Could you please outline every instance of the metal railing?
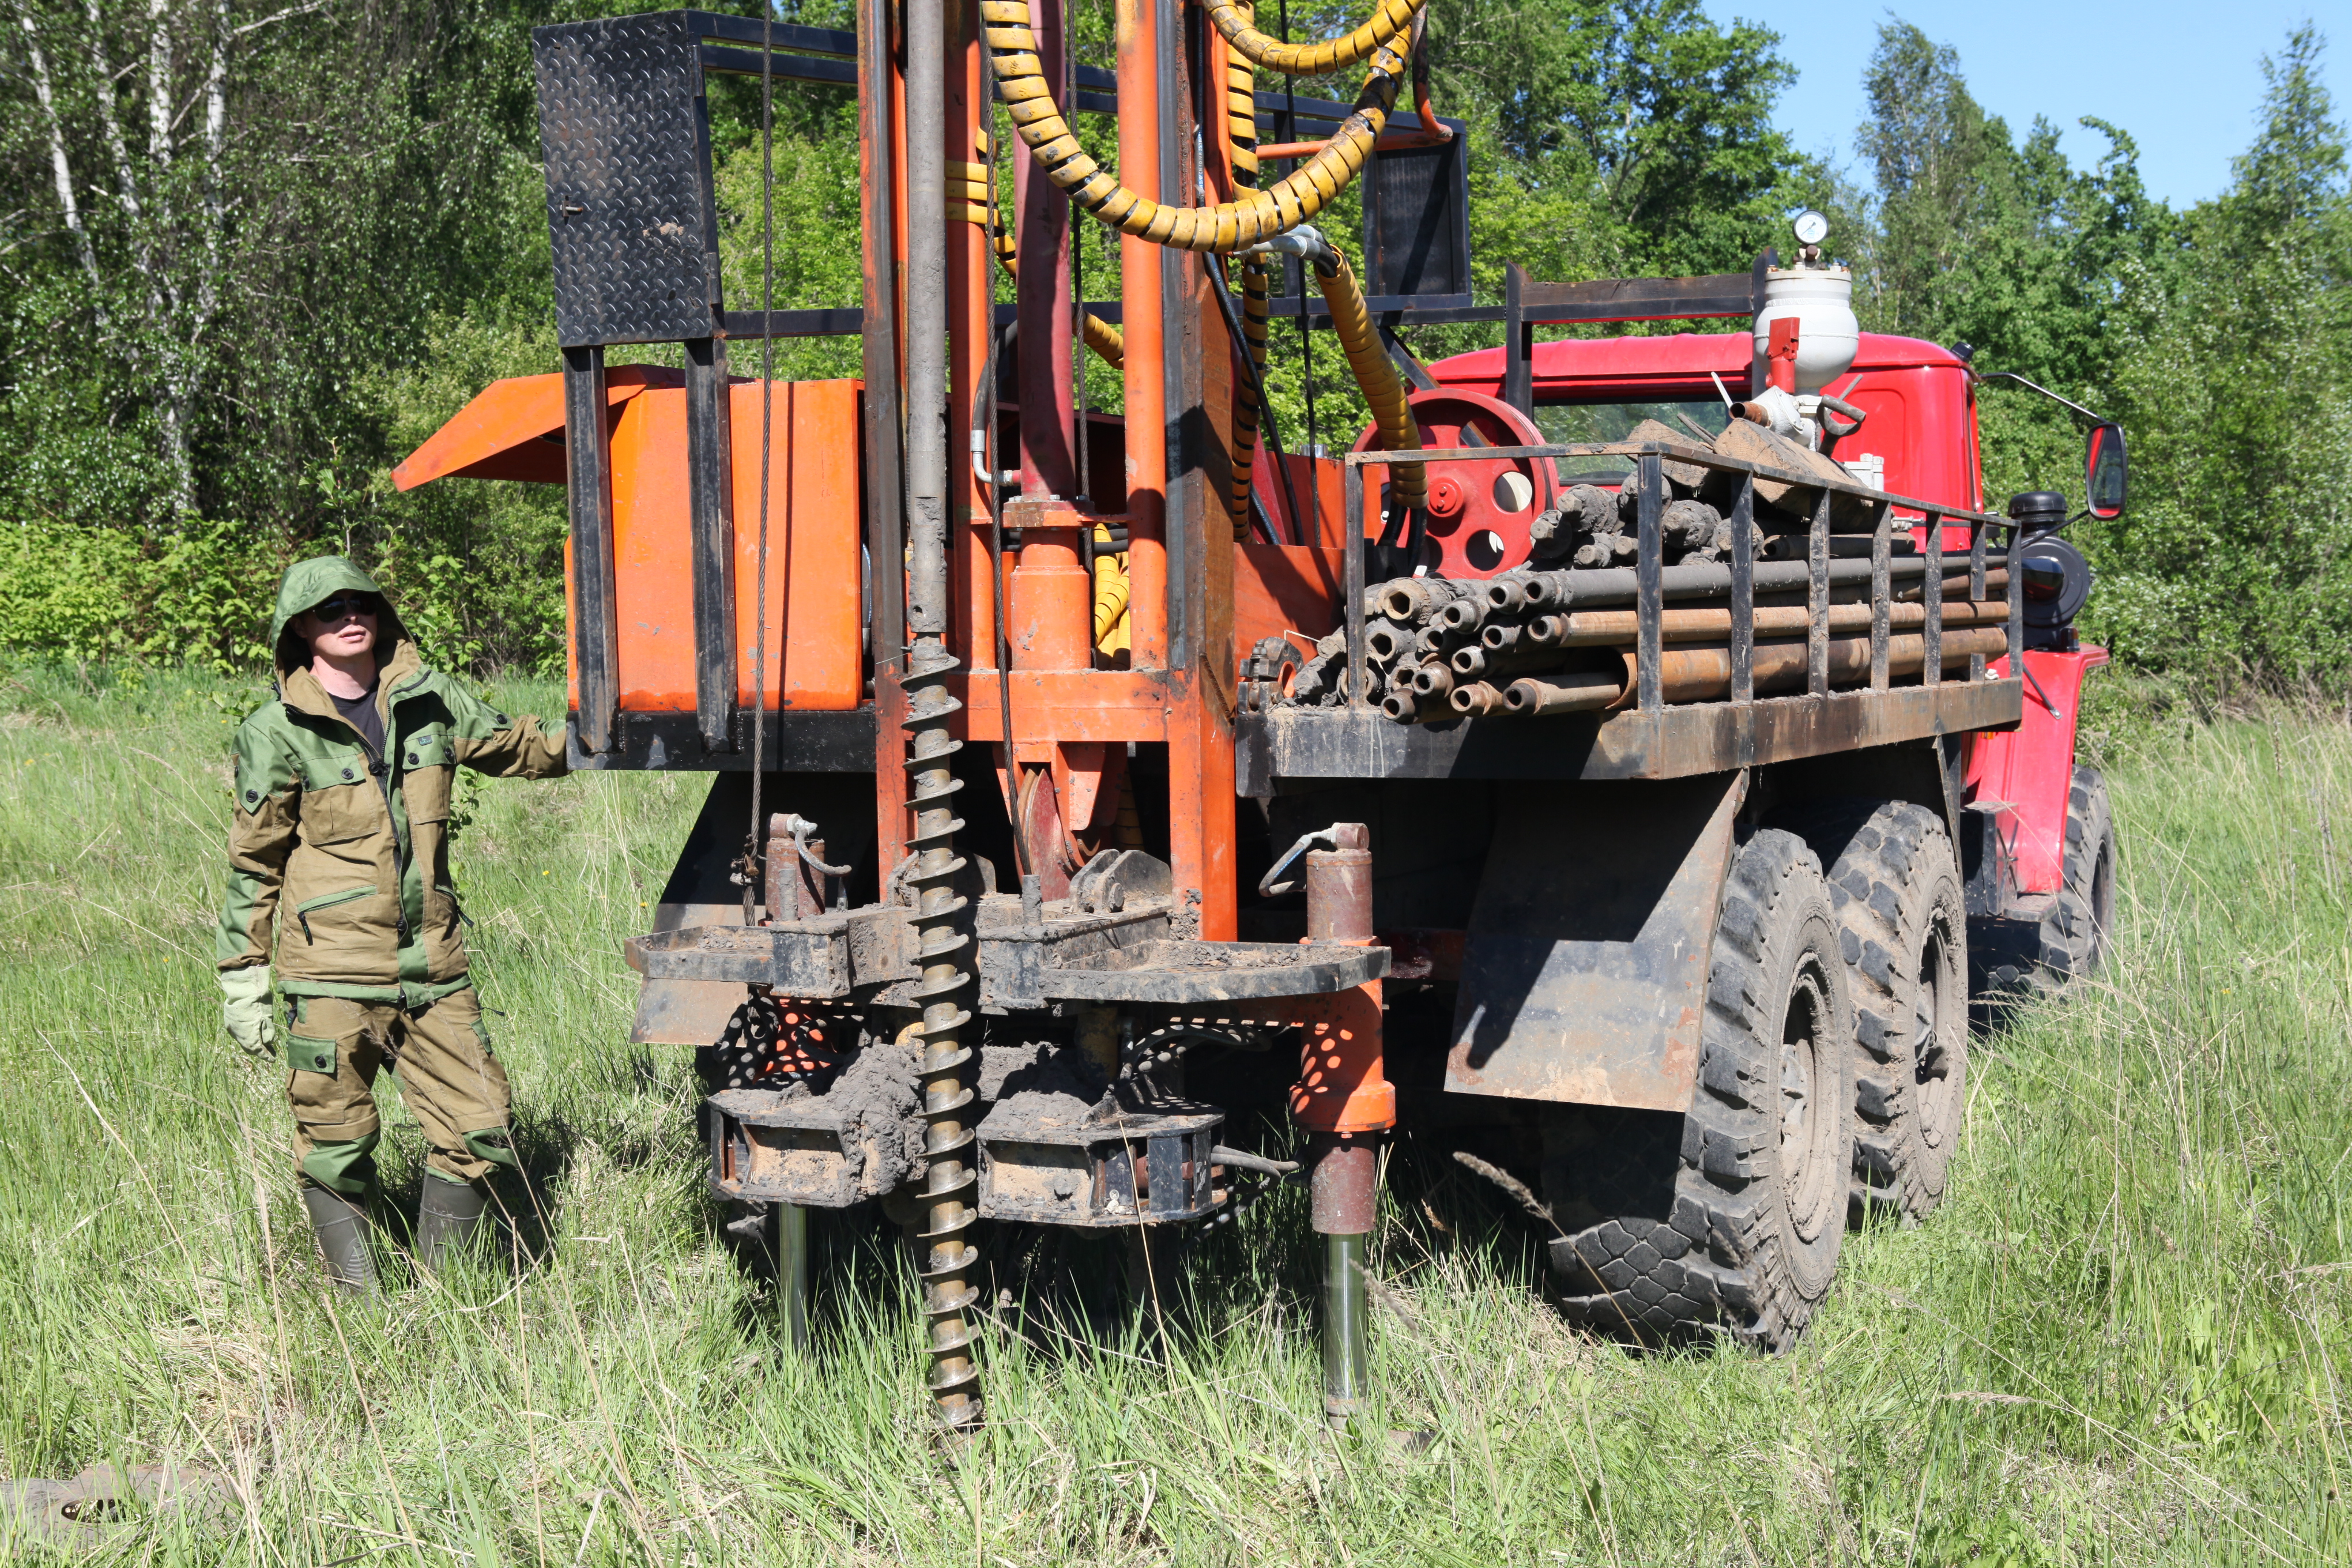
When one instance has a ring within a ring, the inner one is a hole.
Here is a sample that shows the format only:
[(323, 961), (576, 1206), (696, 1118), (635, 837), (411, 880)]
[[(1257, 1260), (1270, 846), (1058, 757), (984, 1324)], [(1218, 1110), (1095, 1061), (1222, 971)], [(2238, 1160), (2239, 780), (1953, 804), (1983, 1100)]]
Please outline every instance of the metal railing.
[[(1660, 675), (1665, 587), (1662, 518), (1666, 503), (1664, 466), (1667, 461), (1740, 475), (1739, 493), (1729, 516), (1730, 702), (1753, 702), (1755, 565), (1753, 521), (1758, 480), (1820, 492), (1807, 531), (1807, 697), (1829, 694), (1832, 510), (1839, 495), (1875, 508), (1871, 551), (1870, 691), (1888, 690), (1894, 531), (1899, 520), (1906, 531), (1921, 523), (1894, 516), (1897, 507), (1918, 511), (1924, 520), (1923, 569), (1924, 640), (1923, 685), (1942, 684), (1944, 531), (1948, 525), (1969, 527), (1969, 596), (1971, 604), (1986, 601), (1989, 538), (2004, 527), (2010, 535), (2000, 562), (2008, 575), (2006, 649), (2013, 662), (2022, 646), (2022, 582), (2017, 571), (2023, 525), (2012, 520), (1870, 489), (1857, 482), (1802, 474), (1672, 442), (1652, 441), (1352, 452), (1344, 460), (1344, 582), (1347, 668), (1342, 698), (1349, 708), (1371, 708), (1366, 654), (1366, 542), (1363, 531), (1365, 468), (1442, 461), (1498, 461), (1603, 457), (1633, 459), (1638, 489), (1636, 574), (1638, 710), (1651, 714), (1664, 708)], [(1969, 679), (1982, 680), (1986, 658), (1979, 653), (1969, 658)]]

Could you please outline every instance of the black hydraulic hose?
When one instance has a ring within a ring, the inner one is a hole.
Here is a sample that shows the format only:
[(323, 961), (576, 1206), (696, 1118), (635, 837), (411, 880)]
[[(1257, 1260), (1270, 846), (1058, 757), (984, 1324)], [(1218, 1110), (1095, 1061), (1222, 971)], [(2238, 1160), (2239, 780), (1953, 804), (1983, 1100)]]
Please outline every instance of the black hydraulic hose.
[[(990, 510), (991, 586), (1002, 741), (1003, 751), (1003, 795), (1017, 873), (1024, 878), (1029, 872), (1015, 787), (1020, 767), (1015, 758), (1011, 705), (1009, 637), (1005, 623), (1004, 543), (1003, 515), (1003, 470), (1000, 467), (999, 357), (1005, 334), (997, 331), (993, 323), (993, 287), (990, 287), (987, 311), (990, 346), (982, 378), (981, 397), (985, 408), (984, 422), (979, 426)], [(992, 198), (987, 207), (988, 246), (995, 254), (999, 240), (999, 210)], [(983, 51), (984, 101), (993, 105), (995, 83), (992, 59)], [(996, 142), (992, 136), (987, 142), (991, 187), (992, 191)], [(1082, 351), (1077, 373), (1082, 379), (1084, 371)], [(1073, 233), (1084, 226), (1072, 224)]]
[[(1228, 290), (1222, 258), (1210, 255), (1206, 259), (1212, 274), (1210, 281), (1226, 326), (1240, 352), (1236, 354), (1256, 395), (1265, 441), (1273, 454), (1291, 521), (1294, 545), (1305, 542), (1306, 519), (1299, 510), (1293, 482), (1284, 455), (1271, 406), (1259, 369), (1245, 348), (1247, 341), (1240, 317)], [(1268, 537), (1266, 542), (1279, 544), (1284, 542), (1276, 537)]]

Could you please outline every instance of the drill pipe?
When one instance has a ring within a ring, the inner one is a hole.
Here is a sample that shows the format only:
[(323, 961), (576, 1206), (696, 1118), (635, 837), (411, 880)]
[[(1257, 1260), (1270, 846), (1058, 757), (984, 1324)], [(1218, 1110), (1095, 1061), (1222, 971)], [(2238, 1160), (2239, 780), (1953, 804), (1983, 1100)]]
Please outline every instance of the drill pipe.
[(1394, 619), (1384, 618), (1370, 622), (1365, 633), (1365, 648), (1368, 660), (1376, 665), (1383, 665), (1398, 658), (1411, 649), (1418, 635), (1412, 626)]
[[(945, 213), (937, 202), (913, 205), (908, 222), (906, 459), (909, 557), (908, 628), (915, 635), (904, 679), (913, 852), (922, 1050), (920, 1070), (926, 1157), (923, 1279), (932, 1367), (928, 1384), (949, 1427), (969, 1429), (982, 1417), (967, 1315), (978, 1294), (967, 1279), (978, 1253), (962, 1238), (975, 1215), (976, 1170), (970, 1154), (975, 1137), (964, 1116), (975, 1095), (964, 1079), (972, 1054), (959, 1038), (971, 1016), (957, 1001), (972, 984), (965, 900), (953, 888), (964, 862), (953, 853), (953, 836), (963, 825), (954, 815), (952, 716), (963, 707), (943, 684), (960, 662), (944, 644), (948, 625), (946, 406), (947, 345)], [(944, 187), (944, 58), (941, 0), (907, 0), (907, 188), (935, 192)]]
[(1445, 695), (1425, 696), (1416, 693), (1391, 693), (1381, 701), (1382, 712), (1391, 719), (1402, 723), (1433, 722), (1454, 716)]
[[(1368, 590), (1363, 612), (1370, 660), (1376, 664), (1444, 657), (1463, 643), (1476, 642), (1493, 651), (1548, 643), (1569, 635), (1568, 612), (1575, 608), (1579, 626), (1605, 624), (1590, 618), (1593, 609), (1633, 603), (1632, 573), (1609, 570), (1566, 573), (1518, 573), (1464, 582), (1429, 578), (1399, 579)], [(1728, 632), (1728, 579), (1725, 569), (1704, 565), (1666, 569), (1665, 587), (1669, 598), (1715, 600), (1722, 631)], [(1777, 624), (1765, 610), (1805, 604), (1810, 580), (1766, 567), (1807, 567), (1803, 562), (1759, 565), (1753, 588), (1759, 631)], [(1867, 605), (1871, 587), (1866, 562), (1832, 562), (1830, 598), (1832, 606)], [(1991, 611), (1968, 610), (1969, 577), (1965, 571), (1946, 574), (1942, 585), (1948, 621), (1958, 625), (1969, 614), (2006, 616), (1996, 599)], [(1924, 582), (1890, 591), (1890, 603), (1917, 606), (1925, 603)], [(2007, 571), (1995, 567), (1986, 572), (1985, 593), (2006, 594)], [(1724, 574), (1701, 583), (1679, 575), (1685, 573)], [(1691, 611), (1668, 611), (1670, 627), (1675, 615), (1708, 613), (1696, 606)], [(1564, 590), (1559, 580), (1575, 578)]]
[(1528, 624), (1516, 622), (1497, 622), (1482, 627), (1477, 638), (1477, 645), (1491, 655), (1515, 651), (1524, 641), (1532, 647), (1532, 640), (1527, 637)]
[(1546, 679), (1528, 678), (1514, 681), (1504, 694), (1504, 710), (1517, 716), (1537, 716), (1607, 708), (1615, 703), (1622, 694), (1624, 683), (1617, 674), (1609, 672), (1559, 672)]
[[(1620, 669), (1561, 671), (1516, 680), (1504, 693), (1505, 712), (1517, 716), (1618, 709), (1629, 705), (1638, 689), (1638, 665), (1633, 652), (1622, 650)], [(1660, 668), (1662, 699), (1670, 703), (1705, 701), (1729, 696), (1730, 662), (1728, 647), (1675, 648), (1663, 653)], [(1751, 668), (1758, 693), (1802, 688), (1807, 677), (1807, 646), (1802, 640), (1757, 644)], [(1869, 679), (1870, 641), (1864, 637), (1833, 639), (1828, 646), (1831, 686), (1851, 686)], [(1942, 645), (1945, 666), (1964, 665), (1970, 655), (1998, 656), (2006, 649), (2005, 627), (1976, 627), (1948, 633)], [(1890, 637), (1887, 661), (1890, 678), (1918, 674), (1926, 663), (1924, 636)]]
[[(1518, 625), (1534, 629), (1570, 614), (1570, 605), (1556, 603), (1557, 585), (1504, 576), (1465, 584), (1482, 597), (1434, 600), (1412, 621), (1397, 616), (1398, 603), (1381, 597), (1394, 584), (1372, 592), (1364, 617), (1368, 626), (1411, 636), (1406, 650), (1417, 655), (1449, 649), (1465, 641), (1482, 641), (1491, 648), (1509, 635), (1496, 629)], [(1756, 606), (1803, 605), (1809, 595), (1806, 582), (1785, 583), (1759, 578), (1753, 588)], [(1604, 582), (1595, 593), (1580, 584), (1571, 589), (1574, 614), (1591, 614), (1598, 606), (1631, 604), (1633, 596)], [(1868, 574), (1832, 573), (1831, 604), (1867, 604), (1870, 591)], [(1948, 604), (1967, 604), (1969, 586), (1965, 571), (1945, 577), (1943, 597)], [(1727, 600), (1729, 589), (1685, 591), (1669, 581), (1670, 598)], [(1924, 583), (1890, 590), (1891, 604), (1922, 605)], [(1986, 593), (2006, 593), (2007, 573), (1996, 567), (1986, 574)], [(1496, 607), (1482, 596), (1500, 593), (1513, 608)], [(1608, 572), (1580, 572), (1580, 578), (1607, 577)], [(1444, 580), (1419, 579), (1408, 582), (1444, 584)]]
[[(1549, 571), (1515, 570), (1487, 580), (1485, 605), (1488, 611), (1509, 612), (1522, 602), (1528, 610), (1598, 607), (1634, 603), (1638, 595), (1638, 572), (1632, 567)], [(1662, 595), (1670, 599), (1727, 597), (1731, 589), (1730, 566), (1700, 562), (1661, 568)], [(1811, 581), (1810, 562), (1755, 562), (1750, 581), (1758, 593), (1802, 589)], [(1832, 584), (1868, 584), (1872, 576), (1872, 562), (1845, 558), (1828, 563), (1828, 580)], [(1927, 564), (1923, 557), (1905, 557), (1889, 562), (1890, 581), (1906, 582), (1924, 577)]]
[[(1580, 611), (1567, 615), (1560, 646), (1579, 647), (1631, 644), (1639, 637), (1637, 611)], [(1728, 608), (1690, 608), (1663, 611), (1660, 634), (1666, 641), (1700, 641), (1728, 637), (1733, 627)], [(1753, 613), (1753, 630), (1758, 637), (1805, 633), (1811, 621), (1804, 606), (1759, 606)], [(2005, 624), (2010, 614), (2007, 601), (1953, 604), (1945, 607), (1942, 623), (1946, 628)], [(1867, 632), (1871, 625), (1871, 605), (1857, 602), (1828, 606), (1828, 629), (1833, 633)], [(1889, 627), (1906, 631), (1925, 626), (1927, 606), (1915, 602), (1889, 605)], [(1501, 647), (1492, 640), (1501, 626), (1487, 626), (1488, 647)]]
[(1402, 624), (1419, 624), (1447, 603), (1474, 592), (1483, 592), (1483, 580), (1459, 581), (1439, 578), (1398, 578), (1377, 587), (1369, 596), (1378, 604), (1380, 609), (1368, 613), (1383, 613)]
[(1454, 711), (1466, 716), (1478, 717), (1505, 711), (1505, 693), (1488, 681), (1481, 680), (1454, 687), (1449, 695), (1449, 702)]
[[(1969, 574), (1963, 570), (1955, 574), (1948, 574), (1944, 578), (1943, 595), (1947, 599), (1968, 596)], [(1989, 593), (1998, 590), (2006, 591), (2009, 580), (2007, 570), (2002, 567), (1988, 568), (1985, 578), (1985, 590)], [(1926, 596), (1923, 584), (1891, 593), (1891, 598), (1897, 603), (1923, 603)]]
[(1466, 645), (1454, 650), (1448, 663), (1457, 677), (1488, 678), (1530, 672), (1559, 666), (1559, 657), (1558, 650), (1540, 647), (1531, 647), (1523, 651), (1496, 653), (1475, 645)]

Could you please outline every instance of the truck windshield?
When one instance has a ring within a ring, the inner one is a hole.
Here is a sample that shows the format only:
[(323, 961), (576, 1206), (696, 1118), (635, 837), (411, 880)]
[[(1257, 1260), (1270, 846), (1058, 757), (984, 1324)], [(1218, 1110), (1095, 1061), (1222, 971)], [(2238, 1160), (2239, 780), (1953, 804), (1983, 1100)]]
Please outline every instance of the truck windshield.
[[(1533, 420), (1548, 443), (1594, 444), (1624, 441), (1644, 420), (1656, 420), (1682, 437), (1696, 442), (1703, 435), (1708, 442), (1727, 425), (1727, 411), (1719, 398), (1702, 401), (1656, 401), (1595, 403), (1538, 403)], [(1565, 482), (1616, 483), (1632, 468), (1631, 459), (1595, 457), (1561, 460)]]

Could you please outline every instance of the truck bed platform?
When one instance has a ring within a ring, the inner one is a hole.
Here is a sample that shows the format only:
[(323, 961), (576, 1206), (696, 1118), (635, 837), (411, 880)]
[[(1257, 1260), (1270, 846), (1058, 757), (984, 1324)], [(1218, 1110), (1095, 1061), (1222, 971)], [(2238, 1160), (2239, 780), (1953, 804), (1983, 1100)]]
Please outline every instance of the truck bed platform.
[(1467, 719), (1440, 724), (1400, 725), (1370, 707), (1275, 708), (1239, 715), (1235, 741), (1240, 794), (1260, 798), (1274, 795), (1284, 779), (1674, 779), (1979, 730), (2014, 727), (2021, 717), (2022, 682), (2013, 679), (1706, 703), (1532, 720), (1511, 718)]

